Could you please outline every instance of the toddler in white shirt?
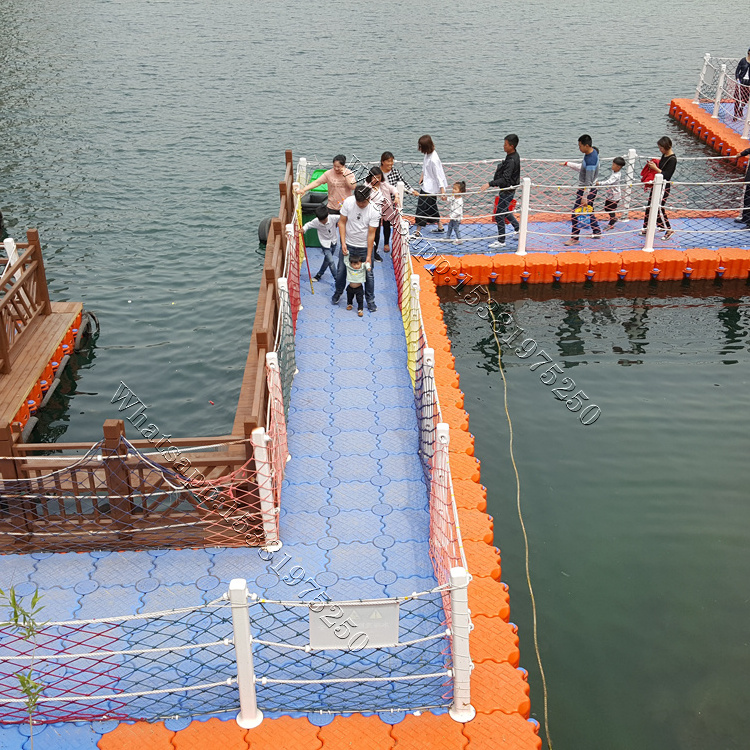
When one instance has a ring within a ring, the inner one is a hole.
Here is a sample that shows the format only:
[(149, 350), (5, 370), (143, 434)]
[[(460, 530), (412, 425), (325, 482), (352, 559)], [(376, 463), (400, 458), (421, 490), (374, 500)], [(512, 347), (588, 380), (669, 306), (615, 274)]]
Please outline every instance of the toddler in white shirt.
[(466, 183), (463, 181), (453, 183), (452, 195), (448, 197), (449, 219), (448, 229), (446, 239), (450, 239), (452, 234), (455, 233), (455, 243), (461, 242), (460, 226), (463, 218), (463, 195), (466, 191)]

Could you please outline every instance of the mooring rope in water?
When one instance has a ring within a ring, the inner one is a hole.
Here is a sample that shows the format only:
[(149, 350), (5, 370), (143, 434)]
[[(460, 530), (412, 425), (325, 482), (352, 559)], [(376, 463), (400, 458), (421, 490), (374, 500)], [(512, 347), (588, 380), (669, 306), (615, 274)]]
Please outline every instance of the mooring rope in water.
[(502, 350), (500, 341), (498, 337), (495, 324), (497, 319), (492, 309), (493, 300), (488, 289), (488, 307), (492, 320), (492, 332), (497, 345), (498, 353), (498, 365), (502, 377), (504, 392), (504, 407), (509, 427), (509, 444), (510, 456), (516, 479), (517, 493), (516, 499), (517, 511), (523, 535), (525, 548), (525, 566), (526, 578), (532, 606), (533, 624), (533, 638), (537, 662), (542, 680), (544, 708), (544, 726), (548, 749), (552, 750), (552, 743), (549, 731), (548, 712), (548, 693), (545, 673), (542, 664), (538, 640), (537, 611), (536, 603), (530, 576), (529, 551), (529, 543), (521, 508), (520, 485), (520, 478), (513, 451), (513, 433), (512, 422), (508, 408), (507, 381), (503, 369), (501, 359)]

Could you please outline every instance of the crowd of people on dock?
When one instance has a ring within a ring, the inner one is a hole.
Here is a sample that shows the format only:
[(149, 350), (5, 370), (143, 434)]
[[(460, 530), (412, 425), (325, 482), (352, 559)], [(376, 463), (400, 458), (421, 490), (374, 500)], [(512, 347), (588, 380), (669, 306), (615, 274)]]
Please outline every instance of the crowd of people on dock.
[[(405, 190), (417, 197), (413, 237), (419, 238), (427, 225), (436, 224), (433, 233), (446, 233), (438, 205), (438, 198), (447, 202), (449, 218), (446, 238), (462, 243), (461, 229), (466, 182), (458, 181), (452, 185), (450, 195), (444, 169), (431, 136), (423, 134), (418, 141), (418, 149), (424, 156), (418, 190), (394, 166), (394, 155), (388, 150), (381, 155), (380, 166), (373, 166), (359, 186), (354, 172), (347, 167), (345, 155), (335, 155), (332, 167), (307, 185), (296, 190), (300, 196), (325, 183), (328, 190), (327, 203), (316, 208), (316, 217), (304, 225), (303, 230), (317, 229), (324, 260), (314, 278), (320, 282), (328, 268), (336, 281), (331, 303), (337, 305), (345, 290), (347, 294), (347, 309), (352, 309), (356, 299), (358, 315), (362, 316), (365, 301), (370, 312), (376, 312), (373, 263), (383, 259), (378, 250), (382, 230), (384, 253), (390, 252), (390, 236), (401, 200), (396, 186), (402, 182)], [(594, 239), (600, 239), (603, 231), (612, 230), (618, 222), (618, 209), (622, 196), (621, 171), (627, 164), (623, 157), (614, 157), (609, 176), (599, 179), (600, 154), (590, 135), (582, 134), (578, 140), (578, 148), (583, 156), (580, 162), (569, 161), (562, 164), (578, 171), (578, 181), (570, 217), (571, 233), (564, 246), (578, 246), (585, 217)], [(504, 139), (505, 158), (498, 165), (492, 179), (479, 188), (478, 193), (494, 188), (499, 190), (492, 216), (497, 226), (497, 238), (488, 245), (492, 249), (506, 248), (507, 232), (519, 233), (519, 223), (514, 213), (516, 191), (521, 184), (521, 159), (518, 151), (519, 137), (511, 132)], [(671, 138), (664, 136), (656, 142), (662, 157), (647, 161), (640, 180), (651, 185), (640, 234), (646, 236), (656, 175), (662, 175), (664, 185), (656, 219), (656, 228), (664, 232), (663, 239), (668, 240), (675, 234), (666, 211), (677, 163)], [(750, 230), (750, 161), (747, 170), (742, 214), (734, 221)], [(603, 210), (609, 217), (602, 231), (593, 207), (601, 189), (605, 192)], [(750, 148), (737, 155), (737, 160), (750, 154)]]

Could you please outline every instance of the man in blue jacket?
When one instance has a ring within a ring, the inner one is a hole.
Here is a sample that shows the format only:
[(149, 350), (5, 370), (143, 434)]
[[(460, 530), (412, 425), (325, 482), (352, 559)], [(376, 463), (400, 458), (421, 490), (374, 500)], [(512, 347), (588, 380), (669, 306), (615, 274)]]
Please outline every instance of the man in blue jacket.
[(510, 134), (505, 137), (503, 149), (506, 154), (505, 160), (498, 165), (492, 180), (481, 187), (480, 190), (486, 190), (493, 186), (499, 189), (498, 202), (495, 217), (498, 229), (498, 239), (488, 246), (493, 249), (505, 247), (506, 231), (506, 218), (516, 232), (520, 229), (517, 220), (509, 208), (515, 194), (515, 189), (520, 183), (520, 157), (516, 151), (519, 140), (517, 134)]
[[(567, 247), (579, 244), (580, 226), (580, 215), (587, 207), (591, 206), (590, 212), (588, 212), (593, 238), (597, 239), (601, 238), (601, 230), (593, 212), (593, 205), (597, 192), (595, 186), (598, 175), (599, 163), (599, 156), (598, 151), (592, 144), (592, 139), (590, 135), (584, 134), (578, 140), (579, 151), (585, 155), (579, 169), (578, 188), (571, 218), (571, 239), (564, 243)], [(589, 188), (587, 196), (585, 188)], [(568, 166), (573, 164), (565, 162)]]

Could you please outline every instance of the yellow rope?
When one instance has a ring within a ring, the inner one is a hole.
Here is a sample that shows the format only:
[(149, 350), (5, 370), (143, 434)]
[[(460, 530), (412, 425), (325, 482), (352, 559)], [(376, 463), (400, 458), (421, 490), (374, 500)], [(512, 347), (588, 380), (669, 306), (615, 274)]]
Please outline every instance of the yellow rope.
[(537, 612), (536, 603), (530, 576), (529, 553), (529, 543), (521, 508), (520, 483), (520, 478), (513, 451), (513, 434), (512, 421), (508, 409), (507, 382), (502, 365), (501, 358), (502, 350), (495, 326), (496, 318), (492, 309), (492, 298), (488, 289), (488, 307), (492, 320), (492, 329), (498, 351), (498, 365), (503, 380), (504, 396), (504, 406), (509, 428), (510, 441), (509, 439), (510, 455), (515, 475), (517, 488), (516, 499), (517, 511), (523, 535), (525, 548), (525, 569), (528, 588), (532, 605), (533, 623), (533, 635), (536, 657), (542, 681), (544, 705), (544, 725), (548, 748), (552, 750), (552, 743), (549, 732), (548, 711), (548, 695), (546, 679), (541, 659), (538, 641)]

